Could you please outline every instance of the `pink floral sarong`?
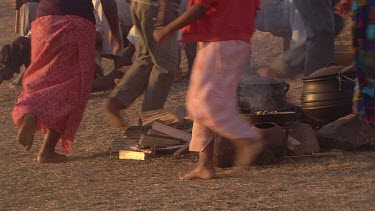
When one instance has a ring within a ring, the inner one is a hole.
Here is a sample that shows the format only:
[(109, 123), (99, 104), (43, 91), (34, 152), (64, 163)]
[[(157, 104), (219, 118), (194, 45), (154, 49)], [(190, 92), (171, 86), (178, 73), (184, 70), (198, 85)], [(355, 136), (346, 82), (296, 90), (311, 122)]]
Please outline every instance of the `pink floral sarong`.
[(243, 41), (232, 40), (226, 41), (206, 43), (200, 43), (200, 49), (197, 54), (192, 72), (187, 98), (187, 108), (191, 117), (194, 121), (190, 151), (203, 151), (206, 146), (215, 138), (225, 137), (230, 139), (251, 138), (257, 137), (256, 133), (252, 131), (250, 123), (242, 117), (238, 110), (237, 101), (237, 88), (246, 59), (250, 51), (250, 44)]
[(32, 43), (31, 64), (24, 75), (23, 82), (23, 90), (14, 109), (12, 114), (13, 120), (18, 127), (21, 126), (23, 118), (26, 114), (34, 114), (37, 119), (37, 128), (45, 133), (47, 129), (51, 129), (61, 134), (60, 139), (62, 152), (69, 152), (72, 146), (73, 140), (79, 127), (86, 104), (88, 100), (94, 75), (95, 65), (95, 27), (92, 22), (83, 18), (71, 15), (61, 16), (51, 16), (38, 17), (32, 24)]

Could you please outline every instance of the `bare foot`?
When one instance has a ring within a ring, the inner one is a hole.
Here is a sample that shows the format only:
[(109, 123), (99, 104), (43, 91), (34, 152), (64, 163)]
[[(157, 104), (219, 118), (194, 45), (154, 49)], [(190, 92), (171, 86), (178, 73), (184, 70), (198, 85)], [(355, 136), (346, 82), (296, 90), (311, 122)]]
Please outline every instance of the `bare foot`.
[(31, 114), (28, 114), (24, 116), (22, 124), (17, 135), (17, 142), (24, 147), (26, 151), (30, 150), (32, 146), (34, 140), (34, 136), (36, 127), (36, 118), (35, 116)]
[(217, 177), (216, 173), (214, 169), (210, 169), (205, 167), (196, 167), (196, 168), (189, 172), (179, 177), (182, 180), (200, 179), (213, 179)]
[(37, 163), (58, 163), (65, 162), (69, 159), (65, 155), (54, 152), (50, 154), (43, 154), (41, 155), (39, 154), (36, 159)]
[(263, 151), (264, 145), (264, 140), (260, 138), (255, 140), (246, 139), (242, 139), (232, 140), (232, 142), (236, 149), (235, 151), (236, 153), (234, 163), (234, 167), (233, 167), (226, 172), (229, 173), (239, 173), (247, 169), (249, 165), (253, 163), (257, 158), (259, 154)]
[(126, 125), (123, 120), (121, 116), (121, 107), (118, 102), (112, 99), (108, 99), (110, 100), (106, 100), (104, 105), (106, 113), (112, 125), (116, 127), (126, 127)]

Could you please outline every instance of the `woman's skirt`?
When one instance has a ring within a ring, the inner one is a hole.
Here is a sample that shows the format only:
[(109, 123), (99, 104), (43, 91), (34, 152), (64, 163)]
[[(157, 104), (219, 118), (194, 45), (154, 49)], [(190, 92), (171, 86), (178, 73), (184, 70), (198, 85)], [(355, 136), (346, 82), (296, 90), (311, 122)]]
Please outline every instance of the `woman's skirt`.
[(45, 133), (49, 129), (60, 133), (61, 151), (66, 152), (70, 151), (75, 136), (80, 124), (86, 104), (88, 100), (94, 75), (95, 65), (95, 26), (89, 20), (76, 16), (71, 15), (61, 16), (51, 16), (38, 17), (32, 24), (32, 37), (31, 64), (24, 75), (23, 82), (23, 90), (14, 109), (12, 114), (13, 120), (19, 128), (22, 124), (23, 117), (27, 114), (32, 114), (36, 116), (38, 129)]

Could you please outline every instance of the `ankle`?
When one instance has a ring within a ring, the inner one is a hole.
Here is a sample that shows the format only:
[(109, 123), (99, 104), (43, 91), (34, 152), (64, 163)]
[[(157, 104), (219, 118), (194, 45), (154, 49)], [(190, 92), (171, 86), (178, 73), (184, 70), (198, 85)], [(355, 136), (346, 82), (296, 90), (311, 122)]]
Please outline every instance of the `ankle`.
[(214, 163), (212, 162), (206, 161), (204, 162), (198, 162), (197, 167), (199, 169), (214, 169), (215, 167), (214, 168)]

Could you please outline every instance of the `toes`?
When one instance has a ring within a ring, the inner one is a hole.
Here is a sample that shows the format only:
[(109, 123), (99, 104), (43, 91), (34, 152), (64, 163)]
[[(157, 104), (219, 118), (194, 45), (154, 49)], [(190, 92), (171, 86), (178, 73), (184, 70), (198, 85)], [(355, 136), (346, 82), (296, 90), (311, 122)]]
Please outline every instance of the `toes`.
[(199, 175), (196, 174), (198, 173), (192, 172), (182, 175), (180, 175), (179, 178), (181, 180), (190, 180), (200, 178)]
[(216, 172), (213, 170), (199, 170), (195, 169), (190, 172), (186, 173), (187, 174), (181, 175), (179, 176), (180, 180), (184, 180), (201, 179), (212, 179), (216, 178)]

